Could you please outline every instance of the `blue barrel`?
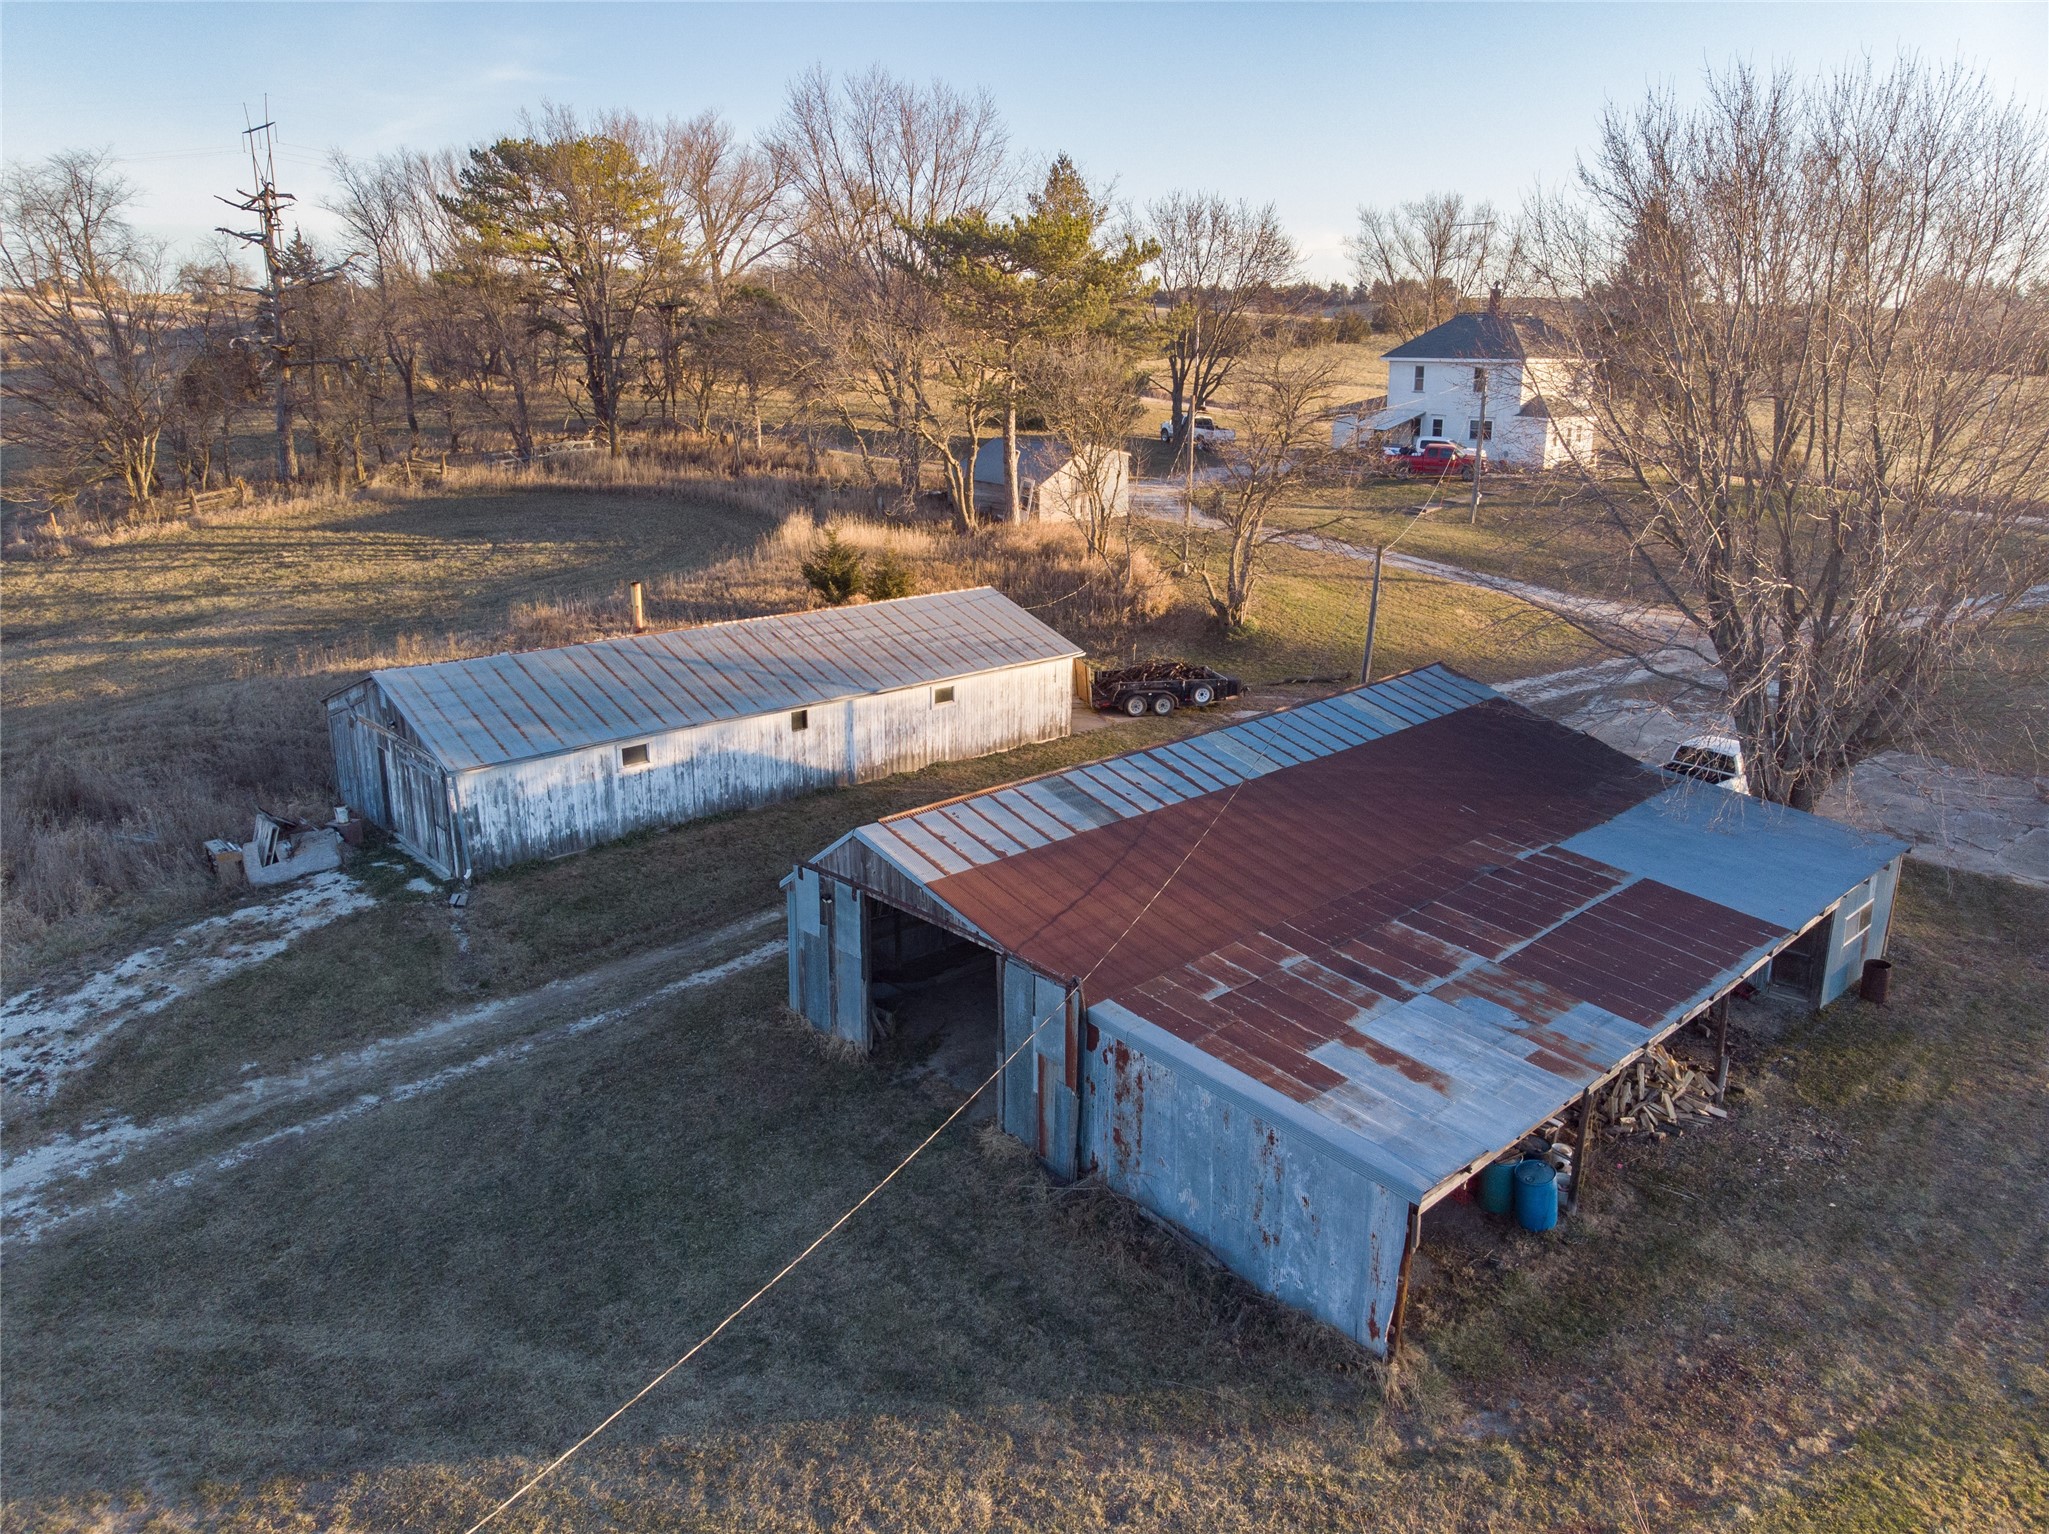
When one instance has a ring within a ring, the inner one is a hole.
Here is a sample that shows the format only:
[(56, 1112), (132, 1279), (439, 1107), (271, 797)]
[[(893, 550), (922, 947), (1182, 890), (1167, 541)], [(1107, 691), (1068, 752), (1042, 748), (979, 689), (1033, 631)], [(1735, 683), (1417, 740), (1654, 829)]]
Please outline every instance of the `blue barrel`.
[(1519, 1224), (1530, 1232), (1542, 1232), (1554, 1228), (1558, 1219), (1558, 1196), (1554, 1169), (1543, 1160), (1531, 1158), (1518, 1163), (1513, 1172), (1515, 1214)]
[(1505, 1216), (1511, 1212), (1514, 1200), (1514, 1163), (1499, 1161), (1483, 1169), (1478, 1180), (1477, 1201), (1482, 1209), (1491, 1214)]

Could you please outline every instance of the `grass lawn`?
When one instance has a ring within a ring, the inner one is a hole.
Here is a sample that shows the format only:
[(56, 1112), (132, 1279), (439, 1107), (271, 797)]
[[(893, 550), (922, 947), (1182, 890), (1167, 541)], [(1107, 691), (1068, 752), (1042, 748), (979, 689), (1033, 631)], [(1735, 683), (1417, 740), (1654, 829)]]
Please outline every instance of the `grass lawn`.
[(1308, 529), (1367, 548), (1399, 540), (1399, 550), (1466, 568), (1589, 595), (1649, 597), (1642, 575), (1616, 556), (1611, 539), (1592, 521), (1599, 513), (1585, 501), (1573, 501), (1564, 482), (1542, 475), (1501, 476), (1487, 480), (1477, 523), (1470, 522), (1469, 486), (1463, 480), (1436, 485), (1425, 481), (1371, 480), (1352, 486), (1307, 492), (1276, 511), (1277, 525)]
[(299, 502), (241, 520), (172, 529), (66, 559), (10, 562), (6, 570), (8, 664), (2, 696), (16, 730), (32, 730), (46, 706), (130, 697), (315, 665), (332, 654), (335, 671), (354, 658), (388, 653), (408, 635), (432, 642), (452, 633), (500, 631), (516, 602), (623, 596), (626, 581), (662, 570), (698, 565), (748, 545), (768, 530), (767, 518), (734, 507), (684, 503), (671, 497), (544, 486), (469, 494)]
[[(1914, 866), (1900, 900), (1892, 1006), (1840, 1005), (1783, 1033), (1743, 1035), (1736, 1118), (1662, 1142), (1606, 1145), (1588, 1212), (1544, 1239), (1435, 1218), (1427, 1225), (1410, 1353), (1390, 1382), (1337, 1339), (1244, 1292), (1097, 1192), (1055, 1190), (1003, 1140), (953, 1131), (813, 1261), (506, 1521), (509, 1529), (1523, 1529), (2022, 1530), (2049, 1520), (2049, 1295), (2044, 1295), (2049, 896)], [(233, 1172), (9, 1252), (6, 1528), (459, 1529), (678, 1354), (900, 1156), (946, 1109), (938, 1091), (878, 1066), (832, 1059), (781, 1013), (775, 966), (274, 1151)], [(697, 898), (681, 868), (643, 879), (650, 905)]]

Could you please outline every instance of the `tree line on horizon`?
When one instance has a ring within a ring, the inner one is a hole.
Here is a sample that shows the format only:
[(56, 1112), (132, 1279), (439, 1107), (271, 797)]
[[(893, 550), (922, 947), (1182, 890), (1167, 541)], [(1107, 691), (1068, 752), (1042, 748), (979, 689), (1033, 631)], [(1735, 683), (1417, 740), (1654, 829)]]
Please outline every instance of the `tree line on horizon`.
[(1013, 499), (1018, 422), (1097, 433), (1132, 425), (1143, 357), (1160, 358), (1175, 426), (1215, 403), (1250, 344), (1284, 326), (1297, 344), (1421, 329), (1506, 272), (1490, 210), (1449, 194), (1363, 217), (1357, 289), (1309, 285), (1274, 210), (1203, 191), (1176, 192), (1136, 209), (1112, 207), (1064, 155), (1039, 168), (1019, 159), (988, 97), (903, 82), (878, 69), (845, 78), (817, 69), (792, 84), (782, 121), (756, 144), (711, 112), (682, 122), (550, 107), (498, 140), (457, 151), (331, 158), (339, 238), (319, 245), (296, 228), (278, 238), (273, 272), (228, 238), (178, 264), (127, 221), (132, 194), (110, 156), (81, 150), (7, 168), (0, 213), (8, 397), (33, 464), (10, 469), (16, 497), (144, 510), (167, 486), (205, 488), (257, 463), (235, 463), (235, 440), (270, 412), (276, 479), (346, 482), (434, 433), (456, 450), (482, 426), (528, 461), (566, 413), (613, 452), (634, 424), (764, 437), (764, 403), (781, 406), (780, 430), (831, 427), (865, 455), (874, 441), (904, 495), (939, 463), (957, 502), (959, 446), (1000, 434)]
[(237, 435), (268, 419), (280, 478), (348, 482), (434, 428), (453, 450), (484, 425), (530, 460), (564, 408), (616, 454), (628, 429), (719, 431), (760, 445), (770, 429), (816, 464), (820, 433), (858, 452), (871, 477), (908, 502), (937, 466), (961, 526), (975, 526), (974, 449), (1003, 440), (1009, 515), (1019, 510), (1018, 433), (1029, 424), (1081, 447), (1125, 446), (1147, 385), (1167, 394), (1176, 423), (1222, 400), (1244, 426), (1207, 501), (1230, 557), (1210, 600), (1226, 629), (1243, 627), (1282, 489), (1319, 469), (1339, 306), (1405, 334), (1438, 322), (1501, 282), (1542, 312), (1567, 380), (1546, 404), (1592, 417), (1602, 458), (1569, 464), (1559, 479), (1723, 675), (1758, 793), (1799, 805), (1906, 730), (1945, 671), (2049, 578), (2049, 165), (2041, 117), (1995, 98), (1981, 75), (1907, 59), (1816, 76), (1723, 69), (1693, 105), (1665, 91), (1607, 111), (1572, 183), (1504, 216), (1455, 192), (1360, 213), (1350, 294), (1309, 289), (1274, 209), (1195, 190), (1119, 210), (1066, 159), (1024, 164), (987, 96), (817, 68), (794, 82), (774, 130), (749, 144), (713, 113), (679, 122), (551, 108), (468, 150), (335, 160), (340, 243), (280, 240), (258, 281), (223, 248), (176, 269), (125, 220), (129, 191), (105, 156), (77, 152), (7, 169), (0, 187), (0, 384), (8, 404), (7, 496), (16, 503), (147, 510), (168, 485), (209, 486), (229, 470)]

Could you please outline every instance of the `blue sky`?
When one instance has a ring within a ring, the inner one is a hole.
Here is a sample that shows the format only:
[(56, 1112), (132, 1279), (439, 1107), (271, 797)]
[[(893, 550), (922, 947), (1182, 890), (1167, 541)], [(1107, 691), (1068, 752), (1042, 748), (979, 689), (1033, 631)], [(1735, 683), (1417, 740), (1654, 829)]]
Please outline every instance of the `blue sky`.
[(774, 122), (787, 80), (816, 62), (851, 70), (879, 62), (900, 74), (989, 90), (1022, 150), (1041, 158), (1062, 150), (1133, 201), (1189, 186), (1275, 203), (1319, 280), (1345, 276), (1342, 242), (1358, 207), (1450, 188), (1512, 204), (1537, 182), (1567, 179), (1606, 102), (1631, 102), (1656, 83), (1693, 91), (1705, 66), (1739, 58), (1816, 70), (1868, 53), (1884, 63), (1902, 49), (1985, 68), (2000, 91), (2049, 109), (2049, 0), (2010, 4), (951, 4), (6, 4), (0, 7), (0, 148), (10, 160), (70, 147), (110, 147), (143, 193), (136, 217), (167, 240), (193, 242), (226, 214), (211, 199), (247, 176), (236, 135), (266, 94), (282, 135), (281, 185), (298, 193), (315, 233), (329, 147), (361, 154), (473, 142), (511, 128), (520, 108), (547, 101), (686, 116), (713, 107), (750, 132)]

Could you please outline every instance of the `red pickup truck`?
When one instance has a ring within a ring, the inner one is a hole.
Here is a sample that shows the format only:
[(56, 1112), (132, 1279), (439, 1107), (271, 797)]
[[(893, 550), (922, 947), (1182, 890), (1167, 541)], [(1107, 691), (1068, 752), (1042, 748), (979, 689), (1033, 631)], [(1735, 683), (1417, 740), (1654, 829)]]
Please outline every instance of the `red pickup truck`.
[(1442, 478), (1456, 475), (1470, 480), (1474, 472), (1474, 456), (1449, 442), (1433, 442), (1400, 459), (1395, 466), (1395, 472), (1405, 476)]

